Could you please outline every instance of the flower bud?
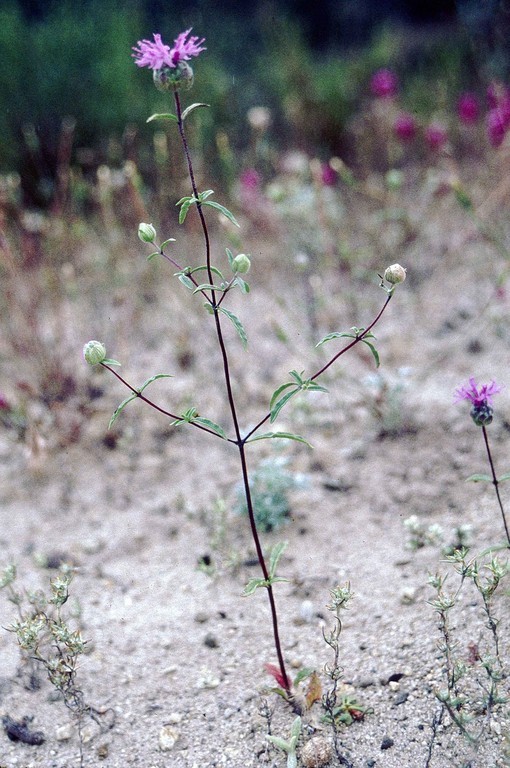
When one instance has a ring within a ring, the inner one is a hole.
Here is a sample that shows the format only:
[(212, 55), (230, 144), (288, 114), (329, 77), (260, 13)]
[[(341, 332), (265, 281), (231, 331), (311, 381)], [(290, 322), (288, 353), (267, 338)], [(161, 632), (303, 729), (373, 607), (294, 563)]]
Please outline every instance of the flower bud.
[(232, 262), (232, 268), (233, 272), (243, 274), (247, 273), (249, 271), (251, 264), (250, 258), (245, 254), (241, 253), (234, 258)]
[(486, 399), (481, 403), (474, 403), (470, 411), (470, 415), (474, 422), (478, 426), (487, 426), (493, 421), (493, 408), (488, 403)]
[(141, 222), (139, 225), (138, 230), (138, 236), (141, 241), (147, 243), (153, 243), (156, 236), (156, 231), (153, 225)]
[(384, 274), (384, 278), (389, 284), (395, 285), (403, 282), (406, 278), (406, 269), (398, 264), (394, 264), (386, 269)]
[(163, 66), (162, 68), (153, 70), (153, 80), (157, 89), (164, 92), (181, 88), (188, 90), (192, 87), (194, 79), (193, 69), (186, 61), (182, 60), (174, 67)]
[(90, 366), (98, 365), (106, 359), (106, 347), (100, 342), (95, 340), (91, 340), (84, 345), (83, 354), (85, 360)]

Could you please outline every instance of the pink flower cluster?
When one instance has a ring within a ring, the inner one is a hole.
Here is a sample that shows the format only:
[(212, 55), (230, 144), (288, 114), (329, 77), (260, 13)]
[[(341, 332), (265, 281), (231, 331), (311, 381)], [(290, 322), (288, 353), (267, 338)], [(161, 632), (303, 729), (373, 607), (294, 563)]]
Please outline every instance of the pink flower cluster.
[(484, 384), (479, 387), (476, 386), (475, 378), (471, 377), (467, 385), (459, 387), (455, 392), (454, 402), (458, 402), (462, 400), (468, 400), (475, 406), (481, 406), (485, 404), (492, 405), (492, 398), (502, 390), (502, 387), (493, 380), (488, 384)]
[(191, 28), (176, 37), (173, 48), (163, 43), (160, 33), (153, 34), (154, 42), (147, 40), (138, 41), (137, 47), (133, 47), (135, 63), (140, 67), (147, 67), (153, 70), (159, 70), (165, 67), (175, 68), (182, 61), (187, 61), (192, 57), (198, 56), (206, 48), (201, 45), (205, 42), (204, 38), (200, 40), (195, 35), (187, 39), (190, 34)]
[(383, 68), (376, 71), (372, 76), (370, 83), (370, 88), (373, 95), (379, 98), (390, 98), (396, 95), (398, 90), (398, 79), (395, 73), (389, 69)]
[[(418, 130), (418, 124), (414, 116), (407, 112), (402, 112), (396, 117), (393, 128), (395, 134), (399, 140), (405, 143), (413, 140), (417, 136)], [(433, 121), (424, 128), (424, 138), (427, 145), (432, 151), (437, 151), (441, 150), (448, 140), (448, 134), (445, 126), (437, 121)]]
[(487, 101), (489, 108), (486, 119), (487, 134), (490, 142), (495, 148), (501, 145), (510, 127), (510, 89), (500, 85), (492, 83), (487, 90)]

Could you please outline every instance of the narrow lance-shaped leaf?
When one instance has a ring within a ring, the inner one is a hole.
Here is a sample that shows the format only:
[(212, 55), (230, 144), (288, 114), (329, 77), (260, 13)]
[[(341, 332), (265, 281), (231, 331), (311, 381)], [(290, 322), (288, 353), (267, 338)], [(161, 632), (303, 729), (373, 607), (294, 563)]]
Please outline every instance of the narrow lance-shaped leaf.
[(380, 360), (378, 352), (374, 345), (370, 342), (364, 338), (362, 339), (363, 343), (367, 345), (371, 351), (374, 357), (376, 365), (378, 368), (380, 364)]
[(121, 403), (114, 412), (109, 422), (108, 429), (110, 429), (114, 423), (121, 412), (127, 404), (138, 397), (138, 394), (131, 394), (131, 395), (121, 402)]
[(246, 349), (248, 341), (246, 333), (244, 328), (241, 322), (237, 316), (229, 310), (225, 309), (225, 308), (221, 306), (217, 309), (227, 316), (234, 326), (241, 340), (244, 349)]
[(492, 482), (492, 478), (488, 475), (486, 474), (476, 473), (466, 478), (466, 482), (470, 481), (475, 482)]
[(207, 200), (203, 202), (203, 205), (209, 206), (217, 210), (223, 214), (227, 219), (231, 221), (235, 226), (240, 227), (240, 226), (234, 215), (224, 206), (214, 201)]
[(198, 108), (204, 107), (208, 107), (211, 106), (205, 103), (194, 103), (189, 106), (183, 111), (181, 116), (183, 121), (189, 116), (189, 114)]
[(269, 561), (269, 574), (271, 579), (275, 578), (276, 569), (278, 565), (280, 559), (288, 544), (288, 541), (283, 541), (274, 545), (271, 551)]
[(500, 477), (498, 478), (498, 482), (504, 482), (510, 480), (510, 473), (505, 473)]
[(177, 122), (178, 120), (177, 116), (175, 114), (171, 113), (156, 113), (152, 115), (146, 120), (147, 123), (151, 122), (155, 120), (164, 119), (168, 119)]
[(166, 378), (172, 378), (173, 376), (169, 374), (156, 374), (145, 381), (139, 389), (138, 391), (140, 395), (144, 390), (145, 388), (155, 381), (159, 379)]
[(191, 420), (190, 424), (191, 423), (199, 424), (207, 428), (216, 434), (224, 439), (227, 439), (227, 436), (223, 428), (214, 422), (206, 418), (196, 417)]
[(304, 438), (299, 435), (287, 432), (280, 431), (278, 432), (270, 432), (259, 434), (249, 438), (246, 442), (253, 442), (258, 440), (269, 439), (284, 439), (293, 440), (299, 442), (308, 446), (308, 447), (312, 448), (311, 444)]
[(280, 412), (289, 400), (296, 394), (302, 390), (298, 387), (283, 395), (270, 411), (271, 414), (270, 419), (270, 423), (273, 423), (277, 418)]

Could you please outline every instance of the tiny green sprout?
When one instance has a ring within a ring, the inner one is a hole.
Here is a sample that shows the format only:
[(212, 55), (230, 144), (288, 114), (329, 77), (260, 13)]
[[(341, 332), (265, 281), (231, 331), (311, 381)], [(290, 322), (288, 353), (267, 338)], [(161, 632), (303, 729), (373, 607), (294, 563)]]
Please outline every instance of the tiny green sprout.
[(141, 241), (147, 243), (153, 243), (156, 237), (156, 230), (152, 224), (142, 223), (139, 224), (138, 231), (138, 236)]
[(4, 588), (11, 585), (15, 581), (16, 577), (16, 565), (12, 564), (4, 568), (4, 569), (0, 575), (0, 589)]
[(234, 258), (232, 262), (232, 269), (234, 273), (245, 274), (250, 270), (251, 264), (250, 258), (245, 254), (241, 253)]
[(296, 748), (302, 727), (301, 717), (297, 716), (292, 725), (290, 739), (287, 741), (280, 737), (269, 735), (266, 736), (267, 740), (287, 754), (287, 768), (297, 768), (297, 761)]

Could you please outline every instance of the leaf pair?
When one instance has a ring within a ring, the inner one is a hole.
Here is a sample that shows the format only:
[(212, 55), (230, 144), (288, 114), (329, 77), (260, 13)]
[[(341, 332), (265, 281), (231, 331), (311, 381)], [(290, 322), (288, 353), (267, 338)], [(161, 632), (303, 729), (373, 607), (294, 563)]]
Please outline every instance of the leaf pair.
[(180, 224), (184, 223), (186, 217), (191, 205), (198, 204), (211, 207), (217, 210), (236, 226), (240, 226), (235, 217), (226, 207), (214, 201), (208, 200), (209, 197), (213, 194), (214, 190), (207, 190), (200, 193), (199, 192), (197, 197), (193, 196), (195, 195), (182, 197), (175, 205), (180, 206), (179, 219)]
[(140, 388), (124, 399), (114, 412), (109, 422), (108, 429), (110, 429), (117, 418), (121, 412), (129, 402), (138, 398), (147, 387), (157, 379), (166, 378), (170, 378), (173, 376), (169, 374), (156, 374), (145, 381)]
[(327, 335), (316, 344), (316, 348), (331, 340), (339, 338), (349, 338), (361, 341), (368, 346), (374, 357), (377, 368), (380, 364), (379, 354), (373, 343), (367, 340), (377, 338), (370, 332), (365, 333), (365, 329), (353, 326), (351, 329), (352, 333), (342, 332), (336, 332)]
[(177, 426), (186, 423), (199, 425), (214, 433), (223, 439), (227, 439), (227, 436), (223, 428), (214, 422), (206, 418), (200, 417), (195, 407), (191, 407), (181, 415), (182, 416), (171, 423), (172, 426)]
[[(172, 113), (157, 113), (150, 116), (146, 121), (147, 123), (151, 122), (155, 120), (163, 119), (167, 119), (178, 123), (178, 116)], [(198, 108), (203, 107), (209, 107), (210, 105), (203, 103), (194, 103), (189, 106), (182, 112), (181, 116), (181, 120), (183, 123), (190, 113)]]
[[(305, 390), (310, 391), (328, 392), (326, 388), (314, 382), (310, 379), (303, 379), (303, 371), (300, 375), (296, 370), (291, 370), (290, 375), (293, 381), (282, 385), (276, 389), (271, 398), (270, 403), (270, 422), (274, 423), (280, 412), (290, 399), (298, 393)], [(305, 442), (301, 437), (301, 442)]]
[(268, 573), (268, 579), (258, 578), (254, 578), (250, 579), (243, 592), (243, 596), (248, 596), (253, 594), (258, 588), (263, 587), (267, 588), (273, 584), (279, 582), (288, 582), (289, 580), (283, 577), (276, 576), (276, 570), (280, 559), (287, 546), (287, 542), (280, 542), (273, 547), (270, 554)]

